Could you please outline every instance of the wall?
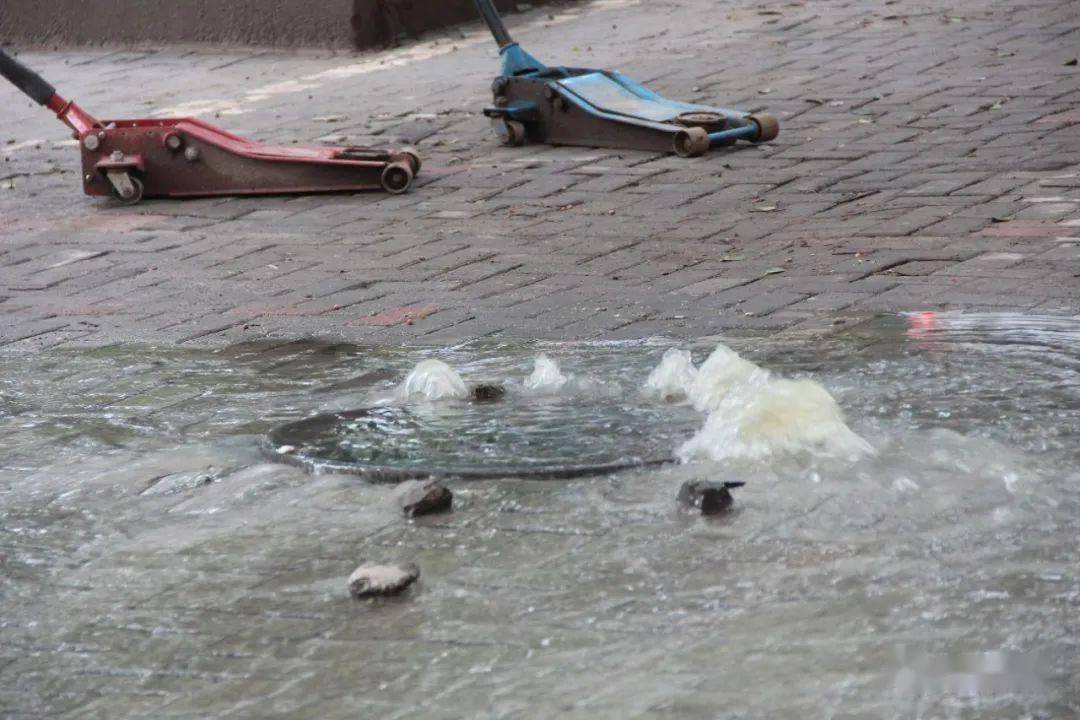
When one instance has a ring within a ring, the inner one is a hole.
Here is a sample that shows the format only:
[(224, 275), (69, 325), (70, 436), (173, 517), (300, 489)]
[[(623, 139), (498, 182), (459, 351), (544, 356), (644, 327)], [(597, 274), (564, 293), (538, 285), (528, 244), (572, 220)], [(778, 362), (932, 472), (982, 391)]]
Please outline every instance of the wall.
[[(401, 36), (414, 36), (424, 32), (479, 17), (471, 0), (0, 0), (0, 43), (22, 46), (62, 46), (95, 44), (144, 45), (196, 42), (282, 46), (338, 47), (370, 48), (392, 44)], [(519, 4), (515, 0), (495, 0), (502, 11), (511, 11)]]

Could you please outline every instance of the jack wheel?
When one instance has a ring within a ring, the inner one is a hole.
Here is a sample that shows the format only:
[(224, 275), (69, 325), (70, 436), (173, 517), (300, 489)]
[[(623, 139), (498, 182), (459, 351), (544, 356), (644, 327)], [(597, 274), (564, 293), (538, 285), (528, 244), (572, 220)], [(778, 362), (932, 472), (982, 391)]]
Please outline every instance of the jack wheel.
[(692, 127), (676, 132), (673, 142), (673, 149), (679, 156), (687, 158), (703, 156), (709, 151), (710, 143), (708, 133), (705, 129), (698, 127)]
[(757, 143), (770, 141), (776, 138), (779, 133), (779, 124), (776, 118), (768, 114), (757, 114), (755, 115), (750, 115), (748, 119), (758, 127), (758, 135), (751, 141)]
[(526, 129), (523, 123), (513, 120), (504, 120), (504, 128), (505, 134), (501, 134), (502, 138), (504, 144), (510, 146), (519, 146), (524, 145), (526, 138)]
[(381, 178), (381, 185), (386, 192), (393, 194), (400, 194), (406, 192), (411, 185), (414, 175), (411, 167), (411, 163), (405, 162), (396, 162), (388, 165), (384, 168)]
[(144, 190), (144, 186), (141, 180), (133, 176), (129, 176), (132, 190), (131, 194), (127, 197), (122, 196), (115, 186), (110, 185), (110, 190), (114, 199), (125, 205), (134, 205), (140, 202), (143, 198)]
[(411, 167), (413, 175), (414, 176), (418, 175), (423, 163), (418, 152), (415, 148), (407, 147), (400, 151), (407, 156), (408, 162)]

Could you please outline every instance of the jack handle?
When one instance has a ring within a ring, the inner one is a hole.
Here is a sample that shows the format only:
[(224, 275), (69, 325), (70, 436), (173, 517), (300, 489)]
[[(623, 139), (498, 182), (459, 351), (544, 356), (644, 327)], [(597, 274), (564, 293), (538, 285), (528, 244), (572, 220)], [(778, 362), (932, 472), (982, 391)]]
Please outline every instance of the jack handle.
[(0, 74), (33, 100), (55, 112), (58, 118), (75, 131), (77, 137), (93, 129), (101, 127), (101, 123), (79, 107), (76, 103), (67, 101), (57, 93), (54, 87), (40, 76), (7, 54), (4, 50), (0, 48)]
[(55, 88), (40, 76), (7, 54), (4, 50), (0, 48), (0, 75), (2, 75), (24, 93), (40, 105), (47, 105), (56, 93)]
[(475, 0), (476, 6), (493, 35), (500, 49), (500, 50), (514, 43), (494, 5), (492, 0)]

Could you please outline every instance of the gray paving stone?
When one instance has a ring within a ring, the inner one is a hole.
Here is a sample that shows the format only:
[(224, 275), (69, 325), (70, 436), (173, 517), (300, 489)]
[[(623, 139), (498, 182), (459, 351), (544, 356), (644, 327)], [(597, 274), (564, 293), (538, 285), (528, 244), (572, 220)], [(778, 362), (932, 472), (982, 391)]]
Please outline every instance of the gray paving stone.
[[(578, 317), (579, 307), (618, 307), (623, 296), (646, 316), (674, 314), (667, 293), (693, 298), (669, 332), (693, 335), (728, 302), (803, 324), (788, 306), (827, 316), (925, 299), (931, 286), (889, 284), (890, 278), (926, 275), (980, 280), (1031, 279), (1016, 308), (1072, 297), (1079, 280), (1066, 272), (1050, 283), (1035, 260), (980, 262), (978, 256), (1050, 250), (1048, 235), (994, 234), (1003, 219), (1036, 223), (1075, 219), (1069, 180), (1080, 172), (1076, 125), (1061, 122), (1080, 96), (1075, 72), (1061, 65), (1053, 47), (1077, 18), (1071, 3), (1049, 0), (1036, 6), (978, 1), (980, 35), (969, 34), (967, 23), (943, 23), (933, 14), (905, 14), (905, 24), (885, 23), (869, 8), (833, 2), (784, 9), (781, 23), (765, 24), (739, 0), (724, 52), (738, 67), (722, 81), (664, 53), (643, 6), (587, 8), (574, 26), (561, 24), (555, 43), (581, 43), (612, 22), (620, 31), (592, 51), (600, 64), (619, 66), (671, 96), (771, 109), (782, 121), (782, 135), (772, 146), (739, 147), (694, 160), (629, 151), (498, 145), (478, 110), (495, 66), (482, 35), (461, 45), (447, 64), (437, 41), (415, 46), (436, 55), (337, 78), (340, 69), (378, 56), (351, 58), (316, 52), (161, 51), (155, 54), (97, 51), (25, 54), (59, 87), (77, 87), (98, 107), (137, 109), (226, 97), (242, 112), (209, 118), (240, 133), (280, 141), (344, 137), (351, 141), (418, 140), (426, 169), (412, 193), (149, 202), (132, 210), (78, 195), (72, 177), (76, 159), (61, 127), (5, 86), (12, 144), (44, 140), (4, 153), (4, 168), (19, 178), (0, 198), (7, 243), (0, 250), (0, 311), (8, 344), (109, 341), (222, 342), (243, 335), (326, 332), (356, 339), (390, 334), (443, 341), (496, 332), (524, 334), (543, 316), (545, 333), (646, 331), (648, 319), (621, 326)], [(427, 301), (443, 309), (429, 319), (388, 329), (351, 324), (373, 313)], [(716, 40), (688, 26), (677, 30), (684, 53), (710, 57)], [(317, 76), (307, 90), (243, 96), (234, 90)], [(936, 300), (960, 307), (983, 293), (934, 285)], [(519, 28), (525, 39), (553, 40), (543, 15)], [(162, 72), (175, 80), (167, 92), (147, 89)], [(847, 238), (861, 257), (830, 251)], [(1040, 263), (1068, 263), (1071, 250), (1040, 259)], [(333, 126), (313, 120), (328, 113), (345, 117)], [(832, 283), (793, 280), (802, 274), (831, 279)], [(84, 253), (106, 253), (47, 268)], [(1063, 196), (1058, 202), (1024, 202), (1039, 197)], [(777, 266), (787, 274), (758, 280)]]

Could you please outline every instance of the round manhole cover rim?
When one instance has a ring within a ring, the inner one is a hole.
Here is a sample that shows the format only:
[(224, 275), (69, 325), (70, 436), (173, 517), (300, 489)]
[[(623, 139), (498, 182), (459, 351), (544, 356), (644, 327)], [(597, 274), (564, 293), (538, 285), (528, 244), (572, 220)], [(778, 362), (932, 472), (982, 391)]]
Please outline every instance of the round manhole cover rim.
[(524, 465), (516, 467), (484, 467), (465, 465), (440, 465), (436, 463), (426, 467), (409, 467), (329, 459), (310, 452), (306, 452), (289, 441), (290, 431), (309, 424), (334, 420), (356, 419), (374, 411), (385, 409), (385, 406), (371, 406), (336, 412), (321, 413), (280, 425), (270, 430), (261, 443), (261, 451), (271, 460), (301, 468), (310, 473), (353, 474), (375, 483), (386, 483), (434, 477), (473, 480), (512, 479), (567, 479), (610, 474), (637, 468), (654, 467), (677, 462), (673, 454), (654, 455), (644, 457), (632, 455), (608, 462), (580, 463), (554, 462), (550, 464)]

